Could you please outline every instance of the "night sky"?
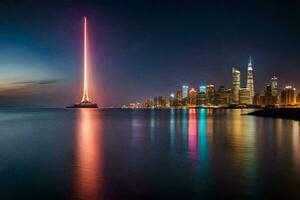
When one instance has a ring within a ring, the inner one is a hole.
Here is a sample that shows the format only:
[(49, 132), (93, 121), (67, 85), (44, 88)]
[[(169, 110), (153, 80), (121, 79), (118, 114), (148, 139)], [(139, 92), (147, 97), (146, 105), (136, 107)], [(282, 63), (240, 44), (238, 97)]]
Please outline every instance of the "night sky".
[(134, 101), (141, 101), (156, 95), (168, 95), (180, 88), (183, 83), (197, 88), (202, 82), (231, 87), (231, 67), (236, 66), (241, 70), (243, 87), (245, 86), (248, 57), (252, 55), (256, 92), (262, 92), (274, 74), (278, 76), (280, 88), (289, 83), (300, 89), (300, 22), (299, 3), (284, 1), (280, 4), (273, 1), (210, 1), (205, 3), (198, 1), (141, 1), (107, 1), (83, 3), (65, 1), (38, 2), (10, 1), (0, 3), (0, 105), (19, 106), (65, 106), (80, 101), (82, 90), (83, 42), (83, 15), (88, 17), (90, 63), (93, 77), (93, 86), (90, 97), (101, 106), (117, 105)]

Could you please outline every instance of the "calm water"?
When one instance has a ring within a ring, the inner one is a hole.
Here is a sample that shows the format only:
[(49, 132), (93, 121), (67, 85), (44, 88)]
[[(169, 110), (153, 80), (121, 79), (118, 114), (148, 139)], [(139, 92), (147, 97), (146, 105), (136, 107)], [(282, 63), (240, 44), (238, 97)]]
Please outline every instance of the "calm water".
[(225, 198), (262, 199), (273, 198), (300, 199), (300, 127), (299, 122), (290, 120), (274, 119), (240, 115), (241, 110), (206, 110), (202, 109), (178, 110), (147, 110), (141, 111), (119, 110), (108, 110), (104, 111), (92, 110), (40, 109), (7, 109), (0, 109), (0, 199), (120, 199), (205, 199), (212, 198), (216, 199)]

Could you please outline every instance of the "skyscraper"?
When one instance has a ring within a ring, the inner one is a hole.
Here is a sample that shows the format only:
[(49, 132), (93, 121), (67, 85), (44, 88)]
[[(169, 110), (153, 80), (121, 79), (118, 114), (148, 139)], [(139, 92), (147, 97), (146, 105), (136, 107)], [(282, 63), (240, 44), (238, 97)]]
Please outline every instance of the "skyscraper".
[(286, 106), (290, 105), (294, 105), (296, 103), (296, 99), (295, 92), (296, 89), (291, 86), (286, 86), (282, 92), (281, 93), (281, 105), (286, 105)]
[(238, 104), (239, 102), (239, 98), (240, 82), (240, 71), (238, 70), (234, 67), (232, 69), (232, 103), (234, 104)]
[(174, 104), (176, 106), (181, 106), (182, 104), (182, 90), (178, 90), (176, 93), (176, 96)]
[(231, 104), (232, 102), (232, 89), (230, 88), (231, 89), (227, 89), (226, 92), (226, 98), (227, 104)]
[(265, 88), (264, 94), (265, 106), (272, 106), (274, 105), (272, 95), (272, 86), (270, 85), (266, 85), (266, 90)]
[(212, 84), (208, 84), (206, 87), (207, 102), (208, 106), (216, 105), (215, 104), (215, 86)]
[(175, 104), (175, 102), (176, 98), (175, 100), (175, 95), (173, 92), (171, 95), (170, 93), (169, 99), (169, 103), (168, 101), (169, 105), (166, 107), (174, 106)]
[(187, 85), (183, 85), (182, 88), (182, 98), (187, 98), (188, 96), (188, 91), (189, 87)]
[(251, 57), (250, 55), (247, 71), (247, 88), (249, 89), (250, 93), (250, 104), (253, 104), (254, 92), (254, 85), (253, 70)]
[(197, 105), (201, 106), (205, 106), (207, 103), (206, 89), (206, 85), (200, 85), (199, 87), (199, 91), (197, 95)]
[(224, 86), (220, 86), (216, 93), (216, 105), (221, 106), (227, 106), (228, 103), (226, 95), (226, 90)]
[(182, 100), (183, 96), (182, 94), (182, 90), (178, 90), (176, 93), (176, 99), (178, 102)]
[(260, 93), (256, 93), (253, 100), (253, 105), (260, 106), (261, 106), (265, 105), (264, 98), (264, 96), (261, 96)]
[(239, 93), (239, 104), (242, 105), (247, 105), (251, 104), (251, 101), (250, 92), (249, 88), (240, 88)]
[(152, 99), (150, 98), (146, 100), (148, 101), (145, 102), (145, 107), (148, 108), (152, 108), (154, 105), (154, 103)]
[(276, 76), (273, 76), (271, 79), (271, 89), (272, 101), (274, 105), (279, 104), (279, 99), (278, 84), (278, 80)]
[(297, 104), (300, 104), (300, 92), (299, 92), (296, 99)]
[(197, 91), (193, 88), (192, 87), (189, 91), (189, 106), (195, 106), (197, 101)]
[(200, 85), (199, 88), (199, 92), (201, 92), (205, 93), (206, 91), (206, 85)]
[(273, 97), (278, 96), (278, 80), (276, 76), (273, 76), (271, 79), (271, 91)]
[(164, 97), (162, 96), (156, 96), (158, 97), (154, 97), (154, 106), (157, 108), (162, 108), (166, 107), (166, 101)]

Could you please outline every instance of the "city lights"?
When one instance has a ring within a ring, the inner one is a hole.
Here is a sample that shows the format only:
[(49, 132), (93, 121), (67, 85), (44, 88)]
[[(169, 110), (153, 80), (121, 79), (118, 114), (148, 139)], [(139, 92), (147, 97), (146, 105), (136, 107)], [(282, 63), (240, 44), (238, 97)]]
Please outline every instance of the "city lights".
[(254, 73), (252, 59), (250, 56), (247, 66), (247, 78), (245, 88), (241, 84), (241, 72), (236, 67), (232, 67), (232, 80), (231, 87), (226, 89), (223, 85), (216, 88), (214, 84), (200, 84), (198, 90), (186, 84), (182, 85), (181, 90), (179, 90), (175, 93), (173, 93), (168, 97), (161, 96), (150, 98), (144, 103), (137, 102), (132, 104), (121, 106), (124, 108), (155, 108), (186, 107), (190, 107), (235, 108), (252, 108), (275, 107), (291, 107), (300, 106), (300, 92), (296, 97), (296, 90), (292, 85), (285, 86), (281, 92), (278, 91), (278, 78), (274, 75), (270, 80), (270, 84), (267, 85), (263, 95), (258, 92), (255, 92), (254, 87), (255, 84), (254, 79)]

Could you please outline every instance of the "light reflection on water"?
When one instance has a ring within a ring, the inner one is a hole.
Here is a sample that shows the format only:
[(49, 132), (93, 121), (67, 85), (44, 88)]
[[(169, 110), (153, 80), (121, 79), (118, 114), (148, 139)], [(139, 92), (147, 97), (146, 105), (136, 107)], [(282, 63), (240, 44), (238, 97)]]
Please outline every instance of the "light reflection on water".
[(277, 198), (286, 199), (300, 199), (300, 127), (298, 121), (255, 117), (251, 116), (240, 115), (244, 110), (186, 109), (156, 110), (108, 110), (104, 111), (92, 110), (16, 110), (0, 110), (0, 193), (5, 199), (155, 199), (162, 197), (173, 199), (273, 199)]
[[(273, 197), (273, 194), (265, 193), (263, 188), (269, 188), (273, 181), (281, 179), (281, 177), (261, 177), (261, 173), (266, 173), (266, 164), (276, 159), (272, 153), (277, 152), (280, 158), (289, 153), (292, 154), (283, 160), (292, 159), (292, 170), (299, 178), (300, 155), (299, 150), (299, 122), (278, 119), (268, 120), (261, 118), (240, 116), (241, 110), (222, 111), (218, 110), (196, 109), (186, 109), (180, 110), (172, 109), (168, 111), (153, 110), (149, 111), (132, 111), (130, 119), (131, 137), (130, 141), (133, 148), (127, 156), (132, 158), (129, 162), (135, 162), (126, 167), (134, 166), (133, 173), (127, 170), (118, 175), (123, 177), (125, 173), (130, 173), (130, 184), (148, 185), (147, 177), (155, 171), (164, 174), (169, 174), (164, 169), (168, 162), (174, 167), (175, 175), (182, 178), (169, 177), (172, 184), (167, 180), (156, 184), (163, 188), (165, 184), (181, 185), (180, 180), (184, 180), (190, 176), (194, 177), (196, 185), (190, 185), (190, 193), (197, 197), (221, 198), (223, 193), (227, 197), (250, 198)], [(107, 182), (103, 181), (102, 156), (101, 148), (102, 144), (101, 133), (102, 121), (94, 119), (93, 112), (85, 111), (79, 111), (77, 145), (77, 171), (76, 186), (78, 199), (100, 199), (103, 188), (110, 187)], [(182, 166), (184, 163), (187, 167), (189, 172), (175, 170), (177, 165)], [(148, 197), (153, 196), (145, 188), (141, 187), (140, 192)], [(279, 163), (271, 174), (276, 173), (282, 168), (283, 163)], [(122, 186), (125, 194), (132, 190), (131, 186)], [(169, 146), (169, 154), (164, 154), (165, 146)], [(267, 149), (270, 158), (265, 158), (265, 153), (263, 149)], [(285, 129), (290, 129), (290, 137), (285, 134)], [(141, 168), (144, 162), (149, 164), (146, 168)], [(157, 191), (152, 194), (163, 194), (163, 191)], [(266, 181), (267, 185), (261, 184), (260, 180)], [(270, 152), (267, 148), (276, 149), (276, 151)], [(286, 138), (291, 139), (289, 143)], [(128, 182), (122, 179), (121, 182)], [(264, 131), (259, 131), (263, 127)], [(292, 197), (297, 196), (293, 193)]]
[(208, 152), (207, 125), (207, 119), (206, 110), (204, 109), (199, 109), (198, 112), (198, 139), (199, 147), (198, 152), (199, 150), (199, 158), (200, 162), (199, 163), (202, 176), (208, 173), (207, 170), (208, 170), (207, 161)]
[(176, 118), (175, 114), (176, 110), (174, 108), (170, 110), (170, 146), (172, 154), (172, 156), (175, 152), (176, 141)]
[(300, 133), (299, 122), (293, 121), (292, 124), (292, 145), (293, 163), (295, 172), (298, 178), (299, 177), (300, 179)]
[(97, 113), (95, 110), (85, 109), (80, 109), (78, 112), (78, 116), (76, 124), (77, 128), (75, 138), (76, 136), (76, 159), (75, 164), (76, 168), (75, 175), (75, 198), (82, 199), (87, 199), (92, 200), (101, 198), (101, 192), (100, 190), (102, 186), (102, 174), (101, 176), (102, 171), (101, 148), (102, 143), (101, 134), (101, 121), (97, 119)]
[(198, 142), (197, 137), (198, 133), (197, 120), (196, 109), (190, 109), (189, 112), (188, 132), (188, 139), (189, 151), (190, 159), (197, 159), (197, 154)]
[(182, 135), (182, 149), (185, 151), (187, 151), (188, 139), (188, 123), (189, 125), (188, 116), (189, 110), (187, 109), (182, 109), (182, 116), (180, 120), (182, 124), (181, 123), (182, 129), (181, 133)]

